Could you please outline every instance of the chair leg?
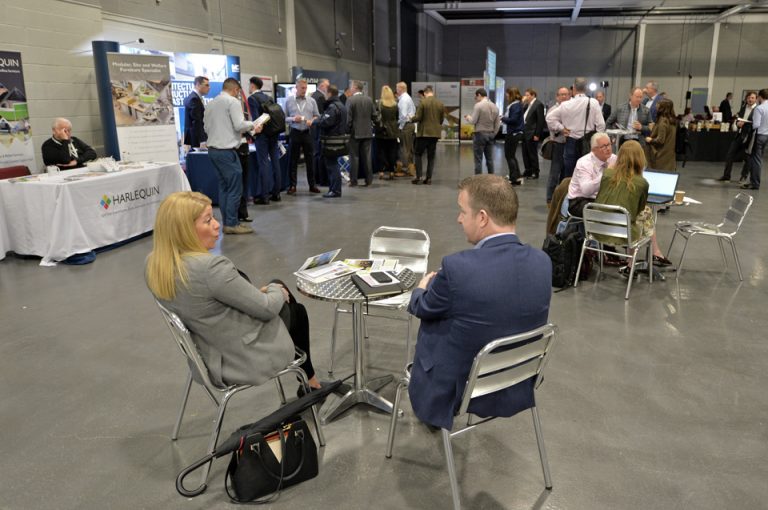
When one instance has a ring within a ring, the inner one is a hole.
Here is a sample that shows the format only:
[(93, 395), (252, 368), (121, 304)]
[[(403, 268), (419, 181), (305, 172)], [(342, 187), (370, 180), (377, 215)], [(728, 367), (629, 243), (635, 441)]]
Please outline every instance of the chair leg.
[[(219, 406), (217, 416), (215, 420), (213, 429), (206, 454), (214, 453), (220, 432), (226, 407), (230, 398), (235, 392), (228, 392), (223, 396)], [(201, 477), (201, 485), (206, 485), (211, 465), (213, 461), (212, 460), (204, 465)]]
[(542, 466), (546, 489), (551, 490), (552, 488), (552, 484), (548, 461), (544, 444), (540, 421), (537, 409), (534, 405), (531, 409), (533, 417), (534, 428)]
[(407, 324), (406, 350), (405, 351), (405, 362), (406, 366), (411, 360), (410, 351), (410, 343), (412, 331), (412, 316), (409, 312), (407, 322)]
[(635, 249), (633, 254), (629, 261), (629, 265), (630, 269), (629, 274), (629, 279), (625, 295), (625, 300), (628, 300), (630, 293), (633, 281), (635, 269), (635, 264), (637, 253), (637, 249)]
[[(604, 254), (601, 252), (597, 252), (599, 259), (599, 266), (598, 273), (596, 276), (596, 281), (599, 281), (599, 279), (603, 271), (604, 267)], [(603, 248), (602, 244), (598, 244), (598, 248), (602, 250)]]
[(587, 240), (585, 239), (582, 245), (582, 248), (577, 268), (577, 271), (574, 279), (573, 286), (575, 287), (578, 285), (581, 267), (586, 247)]
[(724, 246), (722, 238), (718, 237), (717, 239), (719, 246), (724, 265), (724, 266), (727, 270), (728, 265)]
[(403, 389), (406, 384), (405, 380), (401, 380), (398, 384), (396, 390), (388, 436), (387, 446), (385, 454), (386, 458), (392, 458), (392, 453), (395, 433), (397, 424), (398, 410), (400, 405), (402, 392)]
[(339, 305), (337, 302), (334, 307), (334, 314), (331, 337), (330, 354), (330, 366), (328, 372), (329, 377), (332, 377), (333, 373), (334, 362), (337, 333), (338, 320), (339, 310)]
[(280, 399), (281, 405), (285, 405), (286, 403), (286, 397), (285, 395), (283, 386), (279, 376), (278, 376), (274, 378), (279, 397)]
[(450, 431), (443, 429), (441, 431), (445, 453), (448, 472), (450, 479), (454, 510), (460, 510), (461, 507), (460, 502), (458, 484), (455, 468), (454, 459), (451, 443)]
[(678, 233), (677, 228), (674, 233), (669, 246), (665, 257), (669, 259), (674, 242), (676, 237)]
[(690, 238), (685, 236), (684, 235), (685, 239), (683, 250), (681, 256), (680, 261), (678, 264), (676, 274), (676, 279), (679, 279), (680, 273), (681, 275), (685, 254), (686, 254), (687, 246), (688, 243)]
[(741, 268), (740, 261), (735, 244), (734, 240), (729, 238), (729, 242), (730, 242), (734, 257), (740, 281), (743, 281), (742, 269)]
[[(314, 405), (310, 408), (316, 432), (317, 432), (319, 445), (323, 448), (326, 444), (324, 433), (319, 418), (317, 407), (317, 405)], [(307, 376), (303, 369), (298, 367), (290, 368), (290, 371), (295, 373), (301, 384), (305, 389), (306, 391), (310, 391), (310, 388)]]
[(191, 388), (193, 379), (191, 371), (188, 371), (188, 375), (183, 394), (181, 404), (175, 424), (172, 433), (171, 438), (173, 441), (177, 440), (180, 429), (181, 424), (187, 403)]
[(648, 265), (648, 269), (649, 283), (652, 284), (653, 282), (653, 277), (654, 269), (653, 265), (652, 248), (652, 244), (650, 241), (647, 245), (646, 254), (646, 260)]

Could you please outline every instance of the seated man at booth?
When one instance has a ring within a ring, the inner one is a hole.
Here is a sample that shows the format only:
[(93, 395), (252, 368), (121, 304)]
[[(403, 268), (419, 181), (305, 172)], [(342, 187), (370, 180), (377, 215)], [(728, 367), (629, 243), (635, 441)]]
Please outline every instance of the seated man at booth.
[(72, 136), (72, 125), (70, 121), (64, 118), (56, 118), (52, 125), (52, 137), (44, 142), (42, 146), (42, 153), (43, 161), (46, 166), (55, 165), (64, 170), (81, 167), (85, 166), (86, 162), (97, 159), (97, 154), (91, 147), (81, 140)]
[[(503, 176), (483, 174), (464, 179), (459, 185), (458, 218), (468, 241), (474, 248), (446, 256), (439, 270), (426, 275), (413, 292), (408, 311), (422, 320), (408, 390), (414, 412), (419, 419), (431, 426), (451, 429), (454, 415), (461, 402), (463, 389), (475, 356), (486, 345), (496, 339), (532, 330), (547, 323), (551, 294), (551, 261), (545, 253), (521, 242), (516, 233), (518, 198), (511, 184)], [(468, 411), (479, 416), (511, 416), (534, 405), (532, 401), (534, 377), (520, 385), (475, 399)]]
[(568, 211), (572, 216), (583, 217), (583, 210), (587, 203), (594, 202), (599, 190), (604, 170), (614, 165), (617, 157), (612, 152), (612, 145), (609, 136), (605, 133), (595, 133), (590, 140), (591, 152), (578, 159), (569, 185), (567, 197), (569, 201)]

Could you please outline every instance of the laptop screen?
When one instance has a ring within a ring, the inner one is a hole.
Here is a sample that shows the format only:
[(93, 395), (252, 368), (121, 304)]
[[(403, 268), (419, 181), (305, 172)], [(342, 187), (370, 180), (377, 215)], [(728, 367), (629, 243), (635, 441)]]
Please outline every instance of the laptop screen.
[(675, 173), (661, 172), (650, 170), (643, 171), (643, 176), (649, 184), (649, 196), (666, 197), (672, 198), (676, 190), (679, 174)]

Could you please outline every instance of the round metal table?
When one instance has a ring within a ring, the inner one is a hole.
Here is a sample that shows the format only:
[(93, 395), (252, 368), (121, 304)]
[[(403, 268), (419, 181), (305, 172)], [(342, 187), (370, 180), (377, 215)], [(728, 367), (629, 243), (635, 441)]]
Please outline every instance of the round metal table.
[[(351, 305), (354, 355), (354, 384), (351, 390), (339, 399), (325, 404), (321, 410), (320, 416), (323, 423), (329, 422), (351, 407), (357, 404), (366, 404), (391, 414), (393, 407), (391, 403), (376, 392), (394, 379), (389, 375), (367, 381), (365, 375), (365, 350), (363, 340), (363, 308), (367, 302), (393, 297), (391, 295), (374, 298), (366, 298), (360, 291), (349, 275), (318, 284), (309, 281), (297, 276), (297, 287), (300, 292), (309, 298), (336, 303), (345, 303)], [(416, 274), (409, 269), (404, 269), (396, 275), (405, 288), (404, 293), (411, 289), (416, 283)]]

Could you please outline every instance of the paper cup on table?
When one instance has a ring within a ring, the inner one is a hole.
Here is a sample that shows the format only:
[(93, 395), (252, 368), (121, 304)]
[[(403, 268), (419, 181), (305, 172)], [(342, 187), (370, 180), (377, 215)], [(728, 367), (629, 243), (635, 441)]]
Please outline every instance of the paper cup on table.
[(48, 165), (50, 166), (46, 166), (46, 173), (51, 174), (56, 174), (60, 172), (60, 170), (58, 166), (54, 165)]
[(679, 191), (675, 191), (674, 198), (675, 205), (676, 204), (680, 205), (684, 202), (685, 191), (683, 191), (677, 190)]

